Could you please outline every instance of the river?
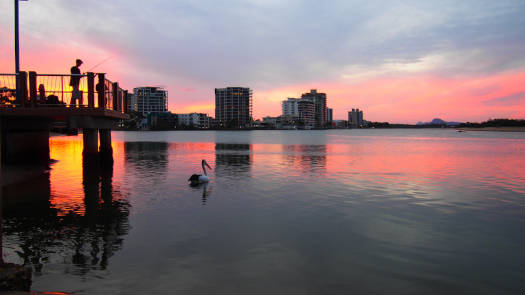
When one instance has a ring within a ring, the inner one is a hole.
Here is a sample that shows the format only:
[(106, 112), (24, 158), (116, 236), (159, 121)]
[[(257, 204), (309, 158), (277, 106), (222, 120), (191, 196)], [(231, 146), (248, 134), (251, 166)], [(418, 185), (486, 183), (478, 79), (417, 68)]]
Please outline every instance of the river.
[[(525, 294), (525, 236), (522, 231), (525, 226), (525, 133), (495, 132), (459, 132), (449, 129), (367, 129), (363, 130), (112, 132), (114, 165), (101, 167), (95, 162), (82, 160), (82, 136), (55, 136), (50, 139), (51, 169), (24, 182), (11, 183), (2, 188), (3, 260), (33, 267), (33, 290), (65, 292), (77, 294), (449, 294)], [(190, 187), (187, 180), (192, 173), (202, 173), (201, 159), (212, 165), (208, 185)]]

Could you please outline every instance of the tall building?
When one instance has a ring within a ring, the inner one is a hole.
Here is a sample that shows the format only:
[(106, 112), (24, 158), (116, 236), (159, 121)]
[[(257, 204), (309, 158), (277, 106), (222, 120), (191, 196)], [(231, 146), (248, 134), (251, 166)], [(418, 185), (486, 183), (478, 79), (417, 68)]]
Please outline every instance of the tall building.
[(252, 120), (252, 92), (250, 88), (234, 87), (229, 87), (225, 88), (215, 88), (215, 117), (220, 127), (236, 128), (240, 128), (249, 126)]
[(358, 109), (352, 109), (352, 111), (350, 112), (348, 112), (348, 124), (350, 128), (359, 128), (363, 126), (363, 111)]
[(333, 109), (331, 108), (327, 108), (327, 121), (330, 125), (333, 121)]
[(132, 108), (136, 111), (145, 115), (152, 112), (167, 112), (168, 108), (167, 101), (167, 91), (160, 87), (138, 87), (134, 88), (134, 92), (131, 100)]
[(299, 111), (298, 104), (300, 100), (301, 99), (293, 98), (288, 98), (287, 100), (283, 101), (282, 102), (282, 115), (285, 116), (290, 116), (299, 117)]
[(310, 99), (289, 98), (282, 102), (282, 121), (290, 122), (299, 127), (304, 127), (309, 129), (316, 126), (315, 111), (315, 103)]
[(318, 93), (316, 89), (312, 89), (309, 93), (304, 93), (301, 98), (304, 99), (309, 100), (313, 102), (315, 107), (315, 123), (316, 127), (324, 127), (327, 122), (327, 99), (325, 93)]
[(315, 111), (315, 103), (309, 100), (301, 99), (298, 103), (299, 114), (299, 118), (305, 128), (312, 128), (316, 126)]
[(126, 112), (129, 114), (130, 113), (134, 110), (133, 105), (133, 93), (129, 92), (128, 93), (126, 98), (125, 96), (127, 108)]

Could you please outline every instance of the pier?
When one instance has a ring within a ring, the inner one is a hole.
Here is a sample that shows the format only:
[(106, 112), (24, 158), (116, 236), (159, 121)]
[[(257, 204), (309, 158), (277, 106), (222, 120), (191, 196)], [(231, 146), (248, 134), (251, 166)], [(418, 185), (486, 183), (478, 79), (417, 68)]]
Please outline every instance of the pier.
[[(49, 138), (50, 130), (53, 124), (61, 123), (72, 129), (82, 129), (83, 137), (83, 156), (88, 157), (99, 157), (104, 161), (112, 161), (111, 130), (116, 127), (118, 122), (129, 117), (125, 112), (128, 108), (127, 91), (119, 87), (118, 82), (111, 82), (104, 73), (88, 73), (79, 75), (61, 74), (39, 74), (35, 72), (22, 72), (15, 74), (0, 74), (0, 149), (2, 165), (31, 164), (49, 164)], [(79, 92), (74, 94), (69, 82), (74, 75), (80, 78)]]

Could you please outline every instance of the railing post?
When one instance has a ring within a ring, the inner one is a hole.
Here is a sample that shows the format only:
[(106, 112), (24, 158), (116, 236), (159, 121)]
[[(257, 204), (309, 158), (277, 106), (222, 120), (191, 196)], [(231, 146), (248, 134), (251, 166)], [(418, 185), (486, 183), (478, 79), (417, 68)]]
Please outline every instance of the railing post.
[(105, 74), (101, 73), (98, 73), (98, 83), (96, 87), (96, 89), (98, 96), (98, 108), (105, 108)]
[(118, 104), (118, 110), (121, 114), (123, 111), (123, 91), (120, 87), (119, 89)]
[(90, 108), (94, 108), (95, 102), (94, 97), (95, 99), (95, 93), (94, 89), (95, 89), (94, 85), (95, 81), (94, 77), (95, 77), (93, 72), (88, 72), (87, 75), (87, 87), (88, 92), (87, 96), (88, 100), (88, 107)]
[(124, 90), (123, 93), (123, 111), (121, 112), (126, 113), (128, 113), (128, 107), (129, 109), (128, 102), (129, 104), (128, 99), (128, 90)]
[(34, 71), (30, 71), (29, 74), (29, 89), (30, 103), (31, 107), (35, 107), (36, 105), (37, 99), (37, 73)]
[(112, 101), (113, 105), (112, 108), (113, 110), (117, 110), (118, 108), (118, 82), (114, 82), (112, 85)]
[(27, 78), (27, 72), (23, 71), (18, 72), (17, 81), (17, 88), (20, 88), (19, 90), (17, 89), (17, 91), (19, 95), (19, 97), (17, 97), (17, 103), (19, 103), (21, 107), (25, 107), (28, 99)]

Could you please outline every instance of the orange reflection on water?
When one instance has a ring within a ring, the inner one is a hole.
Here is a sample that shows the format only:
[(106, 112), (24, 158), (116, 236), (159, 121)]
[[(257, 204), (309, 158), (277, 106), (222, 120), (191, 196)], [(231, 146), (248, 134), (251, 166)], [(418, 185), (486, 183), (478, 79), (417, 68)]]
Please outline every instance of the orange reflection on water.
[[(495, 144), (490, 141), (476, 139), (402, 138), (369, 137), (351, 139), (346, 143), (337, 143), (313, 145), (295, 144), (237, 144), (206, 142), (189, 143), (151, 142), (133, 142), (113, 141), (114, 166), (111, 176), (113, 188), (125, 182), (128, 186), (140, 181), (148, 175), (163, 175), (162, 182), (174, 175), (201, 173), (201, 160), (206, 159), (213, 167), (212, 177), (248, 177), (271, 182), (278, 180), (303, 182), (310, 181), (314, 183), (320, 178), (350, 187), (356, 187), (374, 185), (381, 188), (398, 192), (414, 189), (431, 196), (434, 192), (453, 188), (466, 191), (484, 187), (511, 190), (518, 193), (525, 193), (522, 185), (525, 180), (525, 160), (522, 156), (524, 148), (522, 143), (509, 140), (504, 144)], [(51, 204), (63, 214), (72, 211), (79, 214), (85, 214), (86, 181), (82, 166), (82, 136), (73, 137), (51, 137), (50, 142), (51, 158), (60, 160), (53, 165), (50, 175), (51, 185)], [(99, 193), (102, 188), (95, 188)], [(91, 183), (98, 184), (96, 179)], [(90, 193), (94, 190), (88, 187)]]
[[(51, 159), (58, 161), (51, 165), (50, 178), (50, 184), (51, 188), (50, 201), (51, 207), (58, 210), (57, 214), (62, 216), (72, 212), (79, 215), (85, 215), (85, 199), (87, 187), (86, 178), (83, 169), (83, 158), (82, 154), (83, 150), (82, 135), (76, 136), (51, 136), (49, 142)], [(110, 175), (112, 182), (115, 176), (121, 176), (124, 164), (121, 157), (116, 156), (121, 154), (123, 149), (122, 143), (114, 143), (113, 141), (112, 146), (114, 155), (113, 173)], [(100, 185), (96, 179), (94, 188), (100, 196)], [(112, 196), (118, 200), (119, 196)]]
[(76, 137), (66, 136), (51, 137), (49, 142), (51, 159), (59, 160), (52, 165), (52, 169), (50, 173), (51, 191), (50, 202), (52, 207), (60, 210), (59, 214), (65, 214), (66, 212), (73, 211), (83, 215), (84, 211), (84, 198), (82, 182), (82, 155), (83, 147), (81, 135)]

